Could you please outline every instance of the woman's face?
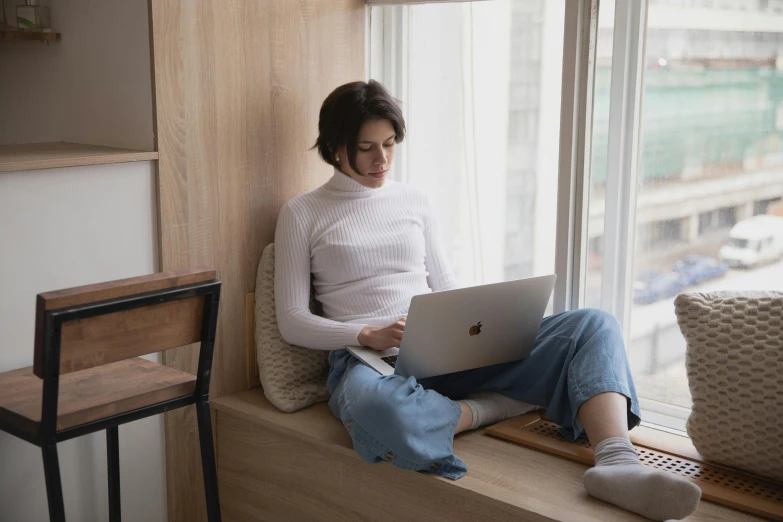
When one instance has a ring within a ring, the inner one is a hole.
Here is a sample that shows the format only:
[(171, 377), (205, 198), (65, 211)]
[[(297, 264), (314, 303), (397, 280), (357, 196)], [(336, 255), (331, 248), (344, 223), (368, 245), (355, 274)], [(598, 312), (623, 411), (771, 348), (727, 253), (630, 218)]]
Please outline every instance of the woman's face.
[(393, 125), (387, 120), (372, 120), (364, 123), (360, 129), (358, 137), (356, 162), (359, 172), (354, 171), (349, 164), (346, 146), (341, 147), (336, 154), (339, 158), (340, 171), (349, 176), (362, 185), (369, 188), (379, 188), (384, 184), (394, 156), (396, 145), (395, 139), (396, 135)]

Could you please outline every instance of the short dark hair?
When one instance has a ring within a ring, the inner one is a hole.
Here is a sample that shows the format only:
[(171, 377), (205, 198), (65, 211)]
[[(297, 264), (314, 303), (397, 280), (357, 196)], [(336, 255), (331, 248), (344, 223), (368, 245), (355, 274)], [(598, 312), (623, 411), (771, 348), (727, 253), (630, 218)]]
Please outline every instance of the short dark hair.
[(405, 124), (398, 100), (392, 97), (379, 82), (371, 80), (367, 82), (358, 81), (345, 84), (335, 89), (323, 102), (319, 116), (319, 135), (313, 148), (317, 148), (320, 155), (324, 161), (339, 169), (339, 165), (335, 158), (336, 151), (345, 144), (348, 154), (348, 163), (355, 172), (361, 173), (356, 166), (357, 144), (360, 128), (366, 121), (387, 120), (394, 126), (396, 143), (402, 142), (405, 135)]

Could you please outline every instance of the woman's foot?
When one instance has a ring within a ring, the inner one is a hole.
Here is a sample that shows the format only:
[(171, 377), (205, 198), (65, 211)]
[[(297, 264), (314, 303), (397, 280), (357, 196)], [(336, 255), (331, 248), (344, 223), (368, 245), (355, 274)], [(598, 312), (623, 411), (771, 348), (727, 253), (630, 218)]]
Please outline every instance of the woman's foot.
[(698, 506), (701, 496), (700, 488), (688, 480), (666, 472), (648, 469), (642, 465), (632, 444), (628, 439), (617, 437), (602, 440), (594, 449), (596, 465), (585, 473), (584, 485), (590, 495), (656, 521), (684, 518), (693, 513)]

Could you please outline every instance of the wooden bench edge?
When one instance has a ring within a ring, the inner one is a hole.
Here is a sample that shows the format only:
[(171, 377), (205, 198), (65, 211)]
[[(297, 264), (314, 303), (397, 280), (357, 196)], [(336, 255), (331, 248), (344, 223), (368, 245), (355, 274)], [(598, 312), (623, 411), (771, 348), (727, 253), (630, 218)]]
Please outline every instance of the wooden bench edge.
[[(492, 504), (509, 515), (507, 520), (516, 520), (528, 522), (571, 522), (576, 512), (563, 513), (563, 507), (547, 503), (533, 497), (521, 498), (525, 505), (512, 501), (510, 492), (500, 495), (493, 495), (481, 490), (488, 488), (487, 484), (473, 477), (466, 476), (457, 481), (451, 480), (432, 474), (413, 473), (409, 471), (397, 468), (388, 463), (381, 462), (377, 466), (386, 466), (388, 473), (398, 473), (411, 474), (410, 480), (427, 481), (435, 481), (435, 488), (454, 488), (453, 491), (468, 501)], [(221, 422), (219, 417), (226, 415), (274, 433), (312, 445), (320, 450), (336, 453), (341, 458), (354, 460), (364, 463), (360, 456), (352, 449), (339, 444), (321, 440), (313, 436), (259, 417), (253, 416), (233, 408), (224, 401), (218, 404), (211, 401), (217, 412), (216, 427), (216, 437), (220, 439)], [(588, 515), (580, 514), (579, 522), (606, 522), (602, 520)], [(218, 470), (220, 471), (220, 452), (218, 451)], [(556, 512), (564, 516), (554, 516)], [(375, 466), (374, 464), (365, 464), (369, 466)]]
[[(570, 522), (577, 513), (566, 508), (567, 513), (563, 513), (563, 507), (554, 505), (533, 497), (520, 498), (508, 491), (500, 490), (494, 494), (484, 491), (491, 486), (469, 474), (457, 481), (430, 474), (415, 474), (414, 476), (437, 481), (440, 487), (456, 488), (463, 496), (470, 498), (479, 498), (486, 502), (496, 503), (499, 508), (512, 512), (522, 520), (531, 520), (557, 522)], [(228, 395), (209, 401), (218, 414), (225, 414), (242, 420), (279, 434), (284, 437), (291, 437), (320, 448), (338, 453), (343, 457), (361, 461), (361, 457), (351, 448), (338, 443), (324, 440), (291, 427), (282, 425), (272, 420), (250, 414), (234, 405), (245, 401), (236, 396), (249, 391), (245, 390), (236, 394)], [(583, 513), (578, 513), (580, 522), (603, 522), (602, 520)], [(387, 465), (393, 472), (410, 473), (407, 471), (398, 469), (385, 462), (378, 465)], [(220, 424), (217, 420), (216, 436), (220, 438)], [(506, 443), (497, 438), (498, 444)], [(551, 456), (554, 460), (559, 457)]]
[[(227, 395), (219, 398), (210, 400), (210, 403), (217, 412), (234, 416), (242, 419), (254, 424), (260, 425), (286, 435), (292, 435), (298, 439), (324, 447), (335, 447), (346, 453), (359, 458), (352, 449), (337, 443), (329, 441), (325, 441), (314, 436), (293, 428), (274, 422), (274, 421), (250, 414), (231, 405), (231, 401), (238, 400), (232, 395)], [(294, 415), (297, 413), (287, 414)]]

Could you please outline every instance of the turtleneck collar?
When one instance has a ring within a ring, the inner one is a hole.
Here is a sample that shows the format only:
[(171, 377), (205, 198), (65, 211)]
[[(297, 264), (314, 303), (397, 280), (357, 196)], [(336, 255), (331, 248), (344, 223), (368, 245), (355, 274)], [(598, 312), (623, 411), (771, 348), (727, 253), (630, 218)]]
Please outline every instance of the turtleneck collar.
[(349, 176), (335, 168), (333, 176), (324, 186), (327, 190), (344, 193), (351, 193), (350, 195), (361, 197), (366, 197), (377, 193), (389, 184), (390, 180), (387, 179), (385, 183), (381, 187), (375, 188), (369, 188), (359, 183)]

